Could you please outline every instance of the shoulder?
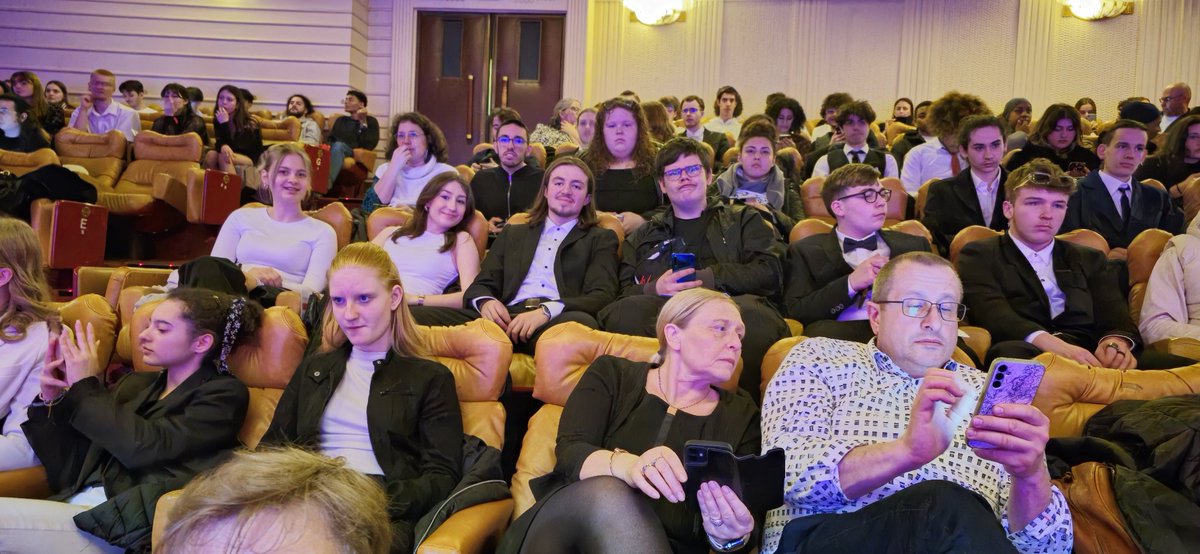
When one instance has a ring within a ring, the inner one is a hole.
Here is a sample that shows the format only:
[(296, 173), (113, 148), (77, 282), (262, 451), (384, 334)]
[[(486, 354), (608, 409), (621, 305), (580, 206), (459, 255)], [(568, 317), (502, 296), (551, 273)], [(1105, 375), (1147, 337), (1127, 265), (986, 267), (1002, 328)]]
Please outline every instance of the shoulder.
[[(398, 226), (389, 226), (381, 230), (371, 241), (371, 242), (384, 247), (386, 244), (394, 242), (390, 239), (391, 235), (401, 228)], [(408, 237), (399, 237), (403, 239)]]
[(824, 381), (829, 377), (857, 369), (860, 364), (870, 361), (868, 344), (818, 337), (802, 340), (787, 353), (778, 371), (771, 381), (773, 389), (777, 382), (781, 383), (807, 375)]
[(405, 356), (395, 355), (391, 362), (393, 366), (402, 367), (404, 373), (408, 379), (429, 383), (440, 380), (449, 379), (453, 382), (453, 374), (447, 366), (434, 359)]
[(637, 362), (621, 357), (610, 355), (602, 355), (590, 364), (585, 374), (609, 382), (621, 384), (635, 383), (640, 384), (644, 379), (651, 366), (646, 362)]
[(308, 216), (304, 221), (306, 227), (312, 232), (318, 235), (318, 238), (322, 240), (331, 240), (336, 241), (336, 232), (329, 223), (316, 217)]
[(232, 222), (236, 224), (245, 224), (253, 222), (262, 222), (270, 219), (266, 217), (266, 209), (263, 207), (254, 207), (244, 206), (232, 211), (226, 219), (225, 224)]
[(1095, 249), (1082, 246), (1063, 240), (1055, 239), (1055, 248), (1062, 248), (1064, 253), (1070, 258), (1077, 259), (1088, 265), (1107, 265), (1107, 256), (1102, 252)]
[[(974, 241), (964, 246), (959, 255), (985, 255), (996, 252), (1000, 249), (1001, 241), (1001, 237), (997, 236)], [(1058, 244), (1064, 244), (1060, 240)]]

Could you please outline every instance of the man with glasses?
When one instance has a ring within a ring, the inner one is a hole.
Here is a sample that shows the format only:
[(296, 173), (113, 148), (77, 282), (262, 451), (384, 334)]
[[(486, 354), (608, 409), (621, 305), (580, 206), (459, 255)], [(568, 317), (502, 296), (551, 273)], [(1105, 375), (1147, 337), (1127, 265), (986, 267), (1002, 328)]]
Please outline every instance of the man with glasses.
[(788, 274), (784, 299), (786, 315), (804, 324), (805, 337), (824, 337), (867, 343), (874, 335), (868, 317), (866, 304), (879, 271), (891, 258), (908, 252), (932, 250), (930, 244), (925, 238), (882, 229), (891, 192), (880, 184), (880, 172), (874, 167), (861, 163), (851, 163), (838, 168), (828, 175), (821, 189), (822, 200), (837, 222), (835, 228), (827, 233), (812, 235), (794, 243), (787, 249)]
[(1171, 124), (1188, 112), (1192, 91), (1188, 84), (1181, 82), (1177, 82), (1164, 89), (1160, 102), (1162, 109), (1163, 118), (1161, 124), (1164, 133), (1168, 130)]
[(81, 97), (79, 108), (72, 113), (68, 125), (79, 130), (94, 134), (103, 134), (111, 130), (117, 130), (123, 133), (128, 141), (133, 141), (135, 136), (141, 129), (140, 119), (136, 111), (126, 105), (113, 101), (112, 96), (116, 89), (116, 77), (112, 72), (104, 69), (97, 69), (91, 73), (88, 84), (88, 92)]
[[(1048, 418), (1031, 405), (1001, 404), (994, 415), (968, 417), (986, 383), (986, 373), (952, 360), (958, 326), (965, 314), (961, 283), (948, 261), (928, 252), (912, 252), (894, 258), (882, 268), (873, 285), (874, 298), (866, 303), (869, 321), (878, 337), (865, 344), (821, 338), (806, 339), (789, 352), (765, 392), (762, 415), (763, 450), (778, 447), (788, 450), (783, 507), (767, 512), (762, 553), (824, 552), (849, 553), (890, 551), (955, 552), (1069, 552), (1074, 539), (1071, 518), (1065, 498), (1050, 481), (1044, 452), (1049, 430)], [(1001, 445), (994, 448), (970, 448), (967, 439)]]
[(787, 325), (767, 298), (780, 293), (783, 249), (770, 223), (763, 218), (762, 211), (741, 205), (712, 201), (707, 196), (711, 162), (708, 151), (701, 143), (688, 138), (676, 137), (661, 147), (655, 161), (654, 170), (660, 188), (670, 201), (668, 208), (652, 218), (627, 237), (621, 250), (620, 281), (622, 298), (602, 310), (598, 317), (603, 328), (611, 332), (654, 337), (656, 316), (669, 297), (684, 290), (700, 287), (723, 291), (738, 305), (748, 332), (743, 342), (741, 387), (754, 396), (758, 397), (761, 360), (770, 346), (788, 334)]
[(1077, 186), (1074, 180), (1048, 159), (1038, 158), (1012, 172), (1006, 183), (1005, 217), (1009, 219), (1009, 233), (966, 245), (958, 256), (957, 266), (965, 288), (964, 302), (971, 308), (972, 322), (989, 330), (994, 343), (987, 353), (988, 362), (998, 357), (1031, 358), (1043, 352), (1052, 352), (1086, 365), (1126, 369), (1163, 369), (1185, 365), (1191, 361), (1169, 354), (1140, 350), (1141, 340), (1125, 299), (1118, 286), (1116, 273), (1101, 252), (1055, 238), (1068, 211), (1068, 203)]
[(726, 151), (730, 148), (729, 139), (725, 133), (708, 130), (702, 124), (705, 108), (703, 99), (695, 95), (689, 95), (683, 99), (680, 109), (685, 129), (677, 136), (690, 138), (697, 141), (706, 143), (713, 148), (715, 164), (720, 165)]
[(512, 214), (526, 211), (531, 207), (537, 195), (544, 173), (542, 169), (527, 164), (526, 158), (530, 150), (527, 126), (517, 118), (501, 122), (494, 138), (493, 145), (500, 163), (495, 167), (478, 171), (470, 182), (476, 206), (488, 221), (491, 232), (496, 234)]

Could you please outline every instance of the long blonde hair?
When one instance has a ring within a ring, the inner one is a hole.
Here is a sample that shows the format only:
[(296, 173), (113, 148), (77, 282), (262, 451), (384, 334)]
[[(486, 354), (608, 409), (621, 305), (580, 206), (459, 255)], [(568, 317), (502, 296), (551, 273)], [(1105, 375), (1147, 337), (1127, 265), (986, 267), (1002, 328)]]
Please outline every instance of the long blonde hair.
[(259, 196), (264, 202), (273, 204), (271, 188), (283, 160), (292, 155), (299, 156), (302, 161), (308, 181), (306, 187), (306, 197), (312, 194), (312, 166), (311, 161), (305, 150), (298, 143), (286, 142), (273, 145), (261, 155), (257, 167), (259, 171), (266, 174), (259, 188)]
[(57, 320), (56, 310), (50, 305), (51, 297), (48, 284), (43, 270), (42, 255), (37, 238), (29, 224), (14, 218), (0, 216), (0, 267), (12, 270), (12, 278), (4, 287), (8, 297), (8, 304), (0, 306), (0, 340), (7, 342), (21, 341), (25, 337), (26, 329), (35, 322)]
[[(374, 270), (378, 280), (384, 284), (386, 290), (390, 291), (395, 286), (401, 286), (401, 281), (395, 265), (385, 250), (376, 244), (367, 242), (360, 242), (351, 244), (340, 250), (332, 261), (328, 274), (329, 281), (337, 270), (348, 267), (359, 267)], [(425, 337), (414, 321), (406, 303), (402, 301), (392, 313), (391, 323), (392, 341), (392, 349), (397, 354), (413, 357), (428, 357), (430, 351)], [(327, 352), (340, 347), (346, 343), (347, 339), (345, 334), (334, 318), (332, 302), (326, 304), (323, 318), (320, 351)]]

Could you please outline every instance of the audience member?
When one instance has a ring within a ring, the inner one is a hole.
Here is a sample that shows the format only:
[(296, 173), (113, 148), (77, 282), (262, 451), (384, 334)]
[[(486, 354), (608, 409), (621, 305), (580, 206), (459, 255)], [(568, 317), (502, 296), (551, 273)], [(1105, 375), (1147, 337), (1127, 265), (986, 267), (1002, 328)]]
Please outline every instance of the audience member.
[(300, 94), (294, 94), (288, 98), (285, 110), (280, 119), (288, 117), (295, 117), (300, 121), (301, 129), (299, 140), (303, 144), (316, 146), (321, 144), (323, 131), (312, 116), (315, 110), (311, 101), (307, 96)]
[(838, 92), (827, 95), (823, 100), (820, 107), (820, 111), (822, 123), (813, 129), (812, 134), (814, 140), (819, 139), (827, 135), (833, 135), (829, 142), (841, 142), (845, 140), (840, 135), (840, 129), (836, 129), (837, 125), (836, 119), (838, 110), (841, 106), (855, 100), (849, 94), (842, 92)]
[(1008, 101), (999, 117), (1005, 124), (1005, 129), (1007, 148), (1011, 150), (1023, 148), (1028, 138), (1032, 117), (1032, 106), (1029, 100), (1022, 98), (1013, 98)]
[(432, 359), (427, 340), (410, 315), (397, 269), (383, 249), (372, 243), (353, 243), (342, 249), (328, 266), (329, 300), (324, 310), (319, 349), (297, 367), (279, 402), (263, 443), (270, 445), (288, 443), (317, 451), (328, 458), (344, 458), (347, 467), (372, 478), (387, 492), (388, 513), (393, 531), (390, 552), (414, 552), (414, 523), (448, 496), (462, 476), (464, 438), (454, 375), (443, 365)]
[(789, 265), (784, 298), (786, 315), (803, 323), (805, 336), (827, 337), (866, 343), (875, 335), (867, 320), (867, 310), (864, 303), (872, 298), (870, 290), (880, 270), (892, 258), (911, 251), (930, 251), (931, 247), (926, 239), (891, 230), (882, 230), (891, 191), (880, 184), (878, 170), (863, 163), (850, 163), (835, 170), (822, 184), (821, 197), (827, 209), (835, 218), (836, 227), (828, 233), (812, 235), (790, 245), (786, 257)]
[(35, 73), (27, 71), (14, 72), (11, 78), (13, 93), (23, 99), (30, 107), (31, 115), (48, 134), (51, 138), (66, 125), (66, 117), (63, 108), (57, 104), (53, 105), (47, 100), (40, 81)]
[(641, 107), (646, 117), (649, 133), (652, 140), (660, 144), (664, 143), (672, 138), (676, 133), (674, 125), (669, 114), (663, 105), (656, 101), (650, 101), (641, 104)]
[(28, 153), (44, 148), (51, 148), (50, 138), (41, 127), (37, 120), (33, 115), (30, 105), (17, 95), (10, 93), (0, 95), (0, 150)]
[(1096, 154), (1083, 146), (1081, 140), (1082, 122), (1076, 109), (1066, 104), (1052, 104), (1047, 109), (1028, 138), (1028, 142), (1010, 157), (1005, 169), (1011, 171), (1033, 159), (1039, 158), (1050, 159), (1071, 176), (1077, 178), (1083, 177), (1100, 166), (1100, 161)]
[(123, 96), (127, 106), (139, 113), (150, 114), (156, 113), (159, 111), (144, 102), (145, 90), (143, 84), (137, 80), (126, 80), (119, 85), (118, 90)]
[(1169, 240), (1155, 264), (1146, 286), (1138, 326), (1145, 343), (1151, 344), (1171, 338), (1189, 338), (1200, 339), (1200, 293), (1200, 216), (1194, 218), (1185, 234), (1177, 235)]
[(588, 166), (595, 178), (594, 206), (597, 210), (612, 213), (620, 220), (627, 235), (644, 223), (665, 203), (662, 192), (655, 186), (653, 171), (656, 148), (649, 135), (648, 125), (639, 104), (622, 98), (614, 98), (603, 103), (599, 109), (596, 124), (600, 134), (580, 156)]
[[(334, 162), (330, 166), (329, 185), (332, 188), (343, 165), (337, 161), (352, 157), (355, 149), (375, 150), (380, 138), (379, 122), (367, 109), (368, 99), (365, 93), (351, 88), (345, 95), (343, 104), (346, 115), (339, 116), (333, 123), (326, 141), (331, 147), (331, 158)], [(393, 149), (387, 154), (390, 158)], [(420, 190), (419, 186), (412, 194)]]
[(965, 157), (958, 142), (958, 130), (962, 120), (971, 115), (991, 113), (986, 104), (977, 96), (953, 91), (943, 96), (931, 104), (925, 120), (925, 125), (934, 137), (908, 151), (901, 173), (901, 180), (906, 191), (915, 197), (923, 184), (933, 179), (947, 179), (959, 174), (965, 167)]
[(247, 113), (253, 114), (254, 103), (257, 97), (249, 90), (245, 88), (239, 88), (239, 89), (243, 103), (243, 107)]
[[(746, 337), (740, 386), (756, 396), (762, 358), (771, 345), (788, 334), (788, 328), (776, 309), (767, 299), (781, 293), (783, 248), (761, 210), (718, 202), (709, 203), (706, 191), (710, 179), (708, 151), (696, 141), (681, 137), (668, 142), (657, 155), (653, 171), (660, 187), (670, 200), (667, 209), (627, 236), (621, 251), (620, 282), (621, 298), (600, 311), (599, 320), (605, 330), (632, 335), (653, 336), (655, 316), (671, 296), (685, 290), (701, 287), (724, 292), (732, 297), (748, 326), (756, 331)], [(674, 254), (691, 254), (694, 260), (693, 267), (680, 268), (673, 263)]]
[(669, 119), (673, 122), (676, 120), (680, 119), (680, 114), (679, 109), (680, 103), (678, 97), (672, 96), (663, 96), (657, 101), (664, 106), (668, 114)]
[(193, 110), (197, 113), (201, 113), (201, 105), (204, 100), (204, 93), (197, 87), (187, 87), (187, 93), (188, 100)]
[(43, 258), (37, 236), (27, 223), (13, 218), (0, 216), (0, 360), (0, 447), (0, 472), (38, 465), (38, 459), (30, 445), (21, 426), (27, 419), (27, 408), (35, 399), (38, 393), (52, 326), (58, 327), (59, 316), (50, 303), (52, 299), (43, 268)]
[(210, 169), (216, 169), (226, 173), (235, 174), (241, 169), (243, 178), (258, 161), (264, 150), (260, 126), (245, 108), (240, 89), (232, 85), (224, 85), (219, 89), (214, 116), (215, 148), (207, 152), (205, 159), (205, 166)]
[(626, 89), (618, 95), (618, 97), (640, 104), (641, 102), (639, 95), (633, 90)]
[(445, 163), (448, 158), (448, 146), (440, 128), (425, 116), (417, 112), (408, 112), (397, 115), (393, 120), (387, 155), (389, 160), (376, 168), (375, 174), (378, 179), (372, 189), (382, 204), (396, 207), (414, 205), (420, 192), (431, 179), (440, 173), (457, 171), (454, 167)]
[(728, 136), (723, 132), (712, 131), (704, 127), (702, 123), (705, 110), (705, 105), (703, 99), (695, 95), (689, 95), (682, 100), (681, 111), (684, 129), (678, 136), (687, 138), (708, 144), (714, 151), (714, 161), (718, 166), (722, 165), (720, 161), (727, 150), (731, 147)]
[[(873, 299), (867, 303), (869, 322), (878, 337), (865, 345), (814, 337), (791, 349), (765, 391), (762, 418), (762, 450), (778, 447), (788, 450), (783, 507), (767, 514), (763, 553), (823, 552), (848, 553), (892, 551), (915, 552), (1070, 552), (1073, 542), (1072, 518), (1065, 497), (1051, 481), (1044, 456), (1050, 420), (1031, 405), (1004, 403), (990, 415), (970, 415), (980, 394), (989, 386), (984, 372), (951, 360), (959, 323), (964, 317), (963, 287), (950, 264), (934, 254), (914, 252), (892, 259), (875, 278)], [(981, 440), (995, 447), (970, 447), (966, 440)]]
[(1012, 172), (1006, 182), (1005, 216), (1010, 220), (1008, 234), (969, 243), (960, 253), (956, 264), (965, 288), (964, 302), (980, 317), (974, 323), (990, 331), (993, 342), (987, 354), (988, 362), (1000, 357), (1028, 359), (1048, 351), (1086, 365), (1126, 369), (1163, 369), (1186, 365), (1186, 360), (1170, 354), (1141, 350), (1140, 338), (1115, 273), (1101, 252), (1055, 238), (1076, 187), (1075, 181), (1049, 160), (1037, 159)]
[(802, 155), (811, 150), (812, 140), (805, 128), (806, 114), (797, 100), (786, 96), (777, 99), (768, 106), (765, 112), (774, 122), (778, 131), (777, 149), (788, 148), (796, 148)]
[[(499, 167), (499, 156), (495, 148), (495, 144), (500, 126), (504, 121), (515, 120), (521, 120), (520, 113), (509, 107), (498, 107), (489, 114), (490, 127), (487, 147), (478, 150), (470, 161), (470, 166), (477, 171)], [(537, 162), (531, 157), (527, 157), (526, 163), (537, 167)]]
[(61, 81), (53, 80), (46, 83), (44, 89), (44, 95), (48, 104), (65, 112), (66, 109), (73, 109), (75, 106), (71, 104), (67, 87)]
[(596, 132), (597, 109), (593, 107), (589, 107), (582, 110), (579, 114), (577, 128), (580, 138), (580, 149), (586, 149), (592, 142)]
[(968, 168), (951, 178), (930, 183), (921, 221), (930, 232), (939, 251), (948, 257), (951, 243), (961, 230), (969, 226), (978, 225), (1001, 231), (1007, 230), (1008, 221), (1003, 212), (1007, 172), (999, 165), (1005, 153), (1003, 121), (989, 113), (965, 117), (960, 127), (958, 142), (965, 151)]
[(487, 219), (490, 232), (498, 233), (508, 219), (517, 213), (528, 211), (533, 204), (544, 174), (543, 170), (526, 162), (530, 150), (526, 126), (519, 120), (506, 120), (501, 124), (492, 145), (499, 153), (499, 166), (478, 171), (470, 183), (478, 208)]
[(715, 102), (716, 113), (714, 117), (704, 124), (705, 128), (711, 131), (726, 133), (736, 136), (740, 133), (741, 123), (736, 119), (743, 114), (743, 102), (740, 94), (733, 86), (725, 85), (718, 89)]
[(530, 135), (529, 140), (541, 144), (547, 148), (552, 149), (566, 143), (579, 144), (579, 138), (576, 126), (577, 118), (580, 108), (580, 102), (573, 98), (562, 98), (555, 105), (553, 115), (548, 124), (538, 124)]
[(888, 125), (895, 123), (911, 126), (913, 125), (913, 102), (910, 98), (901, 97), (894, 102), (892, 116), (887, 122), (878, 124), (881, 132), (886, 131)]
[(782, 237), (786, 237), (794, 225), (805, 216), (797, 186), (786, 177), (784, 173), (776, 164), (776, 127), (772, 121), (757, 121), (752, 123), (748, 121), (742, 128), (738, 146), (738, 160), (717, 177), (712, 184), (713, 192), (724, 201), (742, 204), (762, 210), (764, 218), (771, 222)]
[[(463, 290), (470, 287), (479, 272), (480, 254), (473, 239), (467, 231), (468, 224), (474, 216), (475, 204), (471, 188), (457, 172), (446, 172), (436, 176), (427, 183), (418, 197), (412, 216), (403, 225), (384, 228), (372, 241), (385, 249), (397, 269), (406, 293), (405, 300), (409, 305), (462, 307)], [(458, 292), (446, 292), (455, 280), (460, 284)]]
[(728, 392), (718, 386), (733, 377), (747, 329), (735, 303), (721, 292), (701, 289), (680, 292), (665, 303), (654, 324), (660, 350), (651, 364), (604, 355), (593, 362), (568, 399), (559, 425), (555, 471), (529, 483), (539, 501), (515, 522), (500, 545), (500, 553), (581, 552), (729, 552), (746, 548), (758, 523), (734, 490), (713, 481), (700, 483), (695, 498), (687, 497), (682, 483), (688, 478), (682, 461), (685, 444), (693, 439), (728, 443), (737, 455), (757, 455), (760, 437), (757, 405), (745, 391)]
[(840, 107), (835, 120), (840, 130), (844, 143), (833, 143), (825, 154), (820, 157), (814, 164), (812, 176), (822, 177), (839, 168), (850, 163), (864, 163), (876, 168), (884, 178), (898, 178), (900, 174), (894, 157), (885, 150), (868, 146), (868, 138), (872, 135), (871, 124), (877, 116), (867, 101), (852, 101)]
[(1094, 126), (1099, 122), (1096, 102), (1088, 97), (1081, 97), (1075, 104), (1075, 108), (1082, 119), (1089, 121)]
[(1190, 86), (1182, 82), (1177, 82), (1164, 89), (1160, 101), (1163, 117), (1161, 124), (1164, 131), (1169, 130), (1171, 125), (1188, 111), (1192, 93)]
[(1135, 101), (1126, 103), (1119, 112), (1119, 119), (1135, 121), (1145, 126), (1148, 137), (1146, 147), (1146, 155), (1152, 155), (1156, 153), (1158, 146), (1156, 139), (1160, 134), (1161, 130), (1162, 112), (1150, 102)]
[(173, 507), (157, 550), (179, 554), (202, 554), (210, 552), (274, 552), (297, 551), (358, 554), (387, 554), (390, 550), (392, 532), (388, 517), (388, 499), (380, 484), (369, 477), (348, 467), (346, 459), (333, 459), (297, 448), (286, 447), (236, 451), (230, 460), (189, 482)]
[(931, 102), (926, 100), (918, 103), (914, 111), (913, 125), (916, 129), (907, 131), (898, 138), (892, 141), (890, 148), (892, 155), (896, 158), (898, 166), (903, 170), (904, 158), (911, 149), (935, 137), (928, 130), (928, 125), (926, 119)]
[(1153, 156), (1148, 157), (1135, 173), (1137, 180), (1155, 179), (1162, 183), (1168, 190), (1193, 176), (1200, 174), (1200, 115), (1185, 115), (1177, 125), (1173, 125), (1168, 132), (1164, 147)]
[(1149, 228), (1159, 228), (1174, 234), (1184, 231), (1183, 213), (1173, 204), (1165, 191), (1142, 183), (1134, 178), (1134, 173), (1146, 156), (1147, 132), (1142, 124), (1127, 120), (1118, 120), (1101, 135), (1097, 150), (1103, 165), (1079, 181), (1078, 189), (1072, 194), (1062, 227), (1062, 232), (1083, 228), (1095, 231), (1105, 238), (1110, 248), (1121, 250), (1115, 257), (1124, 258), (1124, 251), (1139, 233)]
[(9, 552), (103, 552), (142, 551), (150, 549), (152, 516), (159, 496), (186, 484), (193, 476), (221, 462), (238, 443), (238, 434), (248, 410), (249, 394), (246, 386), (228, 372), (229, 352), (254, 334), (263, 310), (252, 302), (204, 290), (178, 288), (153, 310), (148, 327), (136, 338), (146, 365), (165, 368), (159, 371), (138, 371), (126, 374), (110, 393), (103, 381), (107, 360), (98, 359), (96, 334), (91, 324), (76, 323), (74, 335), (51, 336), (39, 398), (30, 407), (24, 429), (46, 472), (53, 494), (48, 500), (0, 499), (0, 547)]
[(597, 329), (596, 314), (616, 296), (617, 239), (612, 232), (600, 226), (592, 198), (596, 183), (586, 165), (575, 157), (563, 157), (551, 164), (544, 176), (527, 223), (507, 225), (499, 234), (484, 259), (478, 276), (463, 293), (462, 309), (434, 308), (415, 308), (414, 315), (421, 324), (456, 325), (482, 317), (496, 323), (507, 333), (519, 352), (532, 353), (537, 340), (546, 329), (569, 320)]
[(154, 121), (151, 130), (164, 135), (178, 135), (191, 132), (196, 133), (200, 138), (202, 146), (207, 146), (209, 139), (205, 122), (192, 108), (188, 100), (186, 89), (179, 83), (169, 83), (162, 89), (161, 94), (163, 105), (163, 115)]

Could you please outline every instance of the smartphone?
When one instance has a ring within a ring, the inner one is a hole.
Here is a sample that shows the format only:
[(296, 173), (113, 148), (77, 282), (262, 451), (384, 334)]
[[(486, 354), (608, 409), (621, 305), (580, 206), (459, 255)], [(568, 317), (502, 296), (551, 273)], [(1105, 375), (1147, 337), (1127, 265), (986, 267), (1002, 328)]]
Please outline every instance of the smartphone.
[[(694, 253), (672, 253), (672, 272), (679, 272), (690, 268), (695, 270), (696, 262), (696, 258)], [(693, 273), (678, 280), (680, 282), (694, 281), (696, 277), (694, 271)]]
[[(991, 363), (985, 388), (973, 414), (980, 415), (992, 415), (995, 406), (999, 404), (1031, 404), (1043, 378), (1045, 371), (1045, 366), (1037, 361), (1011, 358), (997, 358)], [(974, 448), (994, 448), (991, 444), (977, 440), (968, 440), (967, 445)]]
[(751, 454), (740, 457), (736, 456), (730, 444), (716, 441), (688, 440), (684, 448), (684, 464), (687, 476), (684, 488), (688, 502), (694, 506), (698, 505), (697, 492), (702, 483), (713, 481), (734, 491), (752, 513), (759, 517), (767, 511), (783, 504), (783, 495), (786, 457), (782, 448), (773, 448), (759, 456)]

